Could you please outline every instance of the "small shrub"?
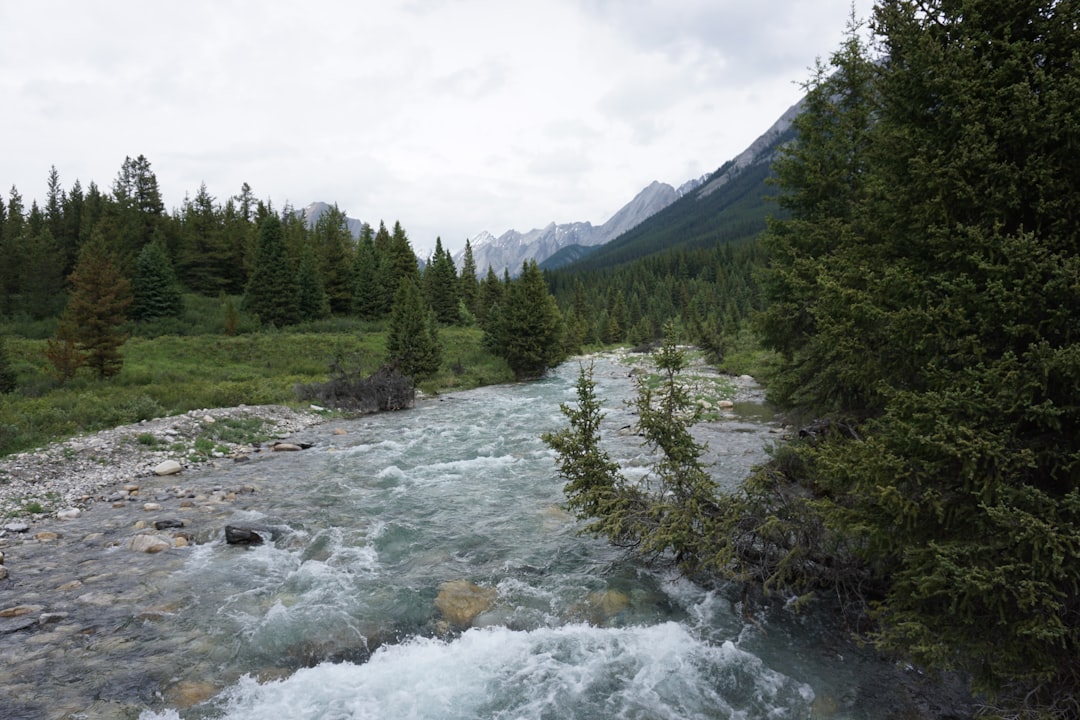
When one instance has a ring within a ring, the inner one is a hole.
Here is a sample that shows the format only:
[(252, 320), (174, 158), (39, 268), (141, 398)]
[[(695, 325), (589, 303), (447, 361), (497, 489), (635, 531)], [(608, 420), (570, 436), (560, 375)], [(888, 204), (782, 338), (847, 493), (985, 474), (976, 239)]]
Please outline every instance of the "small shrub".
[(363, 413), (404, 409), (412, 406), (415, 401), (415, 391), (409, 378), (395, 368), (384, 366), (371, 375), (364, 377), (358, 362), (348, 363), (339, 357), (330, 364), (330, 378), (327, 382), (298, 385), (295, 390), (299, 399), (337, 409)]

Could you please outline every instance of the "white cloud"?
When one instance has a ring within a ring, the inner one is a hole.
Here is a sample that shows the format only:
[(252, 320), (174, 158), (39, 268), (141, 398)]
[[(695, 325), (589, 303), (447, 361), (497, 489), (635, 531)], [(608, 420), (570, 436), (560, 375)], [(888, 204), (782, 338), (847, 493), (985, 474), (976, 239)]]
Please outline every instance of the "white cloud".
[[(221, 200), (248, 182), (258, 197), (299, 206), (318, 199), (337, 203), (352, 215), (372, 222), (400, 220), (418, 248), (432, 245), (437, 234), (454, 249), (483, 229), (494, 233), (578, 220), (603, 221), (653, 179), (675, 184), (712, 170), (739, 152), (796, 100), (808, 66), (837, 47), (849, 10), (849, 0), (745, 2), (706, 0), (554, 0), (507, 3), (490, 0), (360, 3), (331, 0), (306, 1), (202, 0), (175, 2), (40, 0), (0, 4), (0, 102), (5, 119), (0, 141), (0, 183), (17, 185), (25, 199), (42, 198), (49, 166), (56, 165), (66, 188), (76, 179), (108, 189), (125, 156), (147, 155), (171, 208), (205, 184)], [(870, 0), (859, 0), (858, 11), (868, 13)]]

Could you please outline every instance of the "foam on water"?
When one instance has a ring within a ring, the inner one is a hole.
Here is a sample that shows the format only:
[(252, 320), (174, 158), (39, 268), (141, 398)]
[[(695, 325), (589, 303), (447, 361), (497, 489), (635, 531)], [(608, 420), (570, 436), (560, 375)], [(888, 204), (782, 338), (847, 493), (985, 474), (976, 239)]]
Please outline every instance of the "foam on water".
[[(405, 718), (417, 720), (459, 718), (680, 718), (807, 718), (814, 695), (810, 688), (765, 667), (759, 659), (728, 642), (717, 645), (704, 644), (679, 623), (669, 622), (653, 626), (605, 629), (580, 624), (518, 632), (499, 626), (470, 630), (450, 641), (419, 637), (399, 645), (383, 646), (365, 664), (327, 663), (298, 671), (286, 679), (260, 684), (247, 676), (207, 705), (204, 717), (248, 720), (253, 717), (272, 717), (276, 720)], [(171, 720), (179, 716), (168, 711), (158, 714), (144, 712), (140, 720)]]

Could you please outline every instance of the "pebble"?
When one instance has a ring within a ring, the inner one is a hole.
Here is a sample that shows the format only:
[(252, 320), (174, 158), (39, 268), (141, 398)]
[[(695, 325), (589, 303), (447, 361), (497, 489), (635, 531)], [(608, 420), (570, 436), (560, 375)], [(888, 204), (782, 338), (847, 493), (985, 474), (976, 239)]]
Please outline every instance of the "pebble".
[[(6, 482), (0, 484), (0, 517), (16, 517), (24, 513), (24, 507), (30, 499), (60, 509), (82, 508), (106, 487), (122, 488), (129, 496), (140, 492), (139, 477), (153, 475), (153, 468), (169, 460), (179, 465), (177, 458), (188, 459), (197, 437), (206, 432), (206, 416), (214, 419), (258, 417), (266, 421), (263, 431), (272, 436), (286, 436), (326, 420), (325, 416), (276, 405), (265, 405), (205, 410), (118, 427), (87, 436), (80, 436), (39, 449), (0, 458), (0, 473)], [(137, 436), (146, 433), (169, 438), (170, 444), (180, 446), (167, 450), (134, 442)], [(28, 522), (19, 519), (8, 521), (2, 528), (8, 533), (23, 533), (31, 530)], [(128, 498), (120, 496), (117, 488), (110, 491), (109, 502), (118, 502)], [(250, 446), (218, 442), (235, 450)]]

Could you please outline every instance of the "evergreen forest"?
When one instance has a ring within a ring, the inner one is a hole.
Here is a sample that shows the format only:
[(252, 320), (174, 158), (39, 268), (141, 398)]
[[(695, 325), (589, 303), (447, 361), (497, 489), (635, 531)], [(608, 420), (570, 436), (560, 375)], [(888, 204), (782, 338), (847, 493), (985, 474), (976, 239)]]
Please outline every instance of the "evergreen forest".
[[(310, 224), (291, 207), (274, 208), (246, 185), (222, 200), (203, 187), (168, 211), (147, 157), (127, 157), (109, 187), (63, 183), (56, 167), (47, 170), (44, 201), (27, 200), (12, 186), (0, 206), (0, 455), (26, 449), (61, 435), (188, 409), (182, 396), (150, 387), (150, 374), (189, 382), (174, 358), (131, 367), (128, 360), (189, 351), (185, 338), (221, 368), (203, 403), (288, 402), (293, 382), (354, 359), (368, 372), (391, 367), (428, 390), (537, 377), (572, 354), (613, 344), (655, 348), (663, 382), (640, 390), (638, 432), (665, 458), (655, 472), (663, 490), (652, 494), (626, 479), (603, 450), (602, 407), (587, 369), (581, 370), (577, 407), (564, 406), (568, 427), (544, 436), (556, 453), (569, 504), (587, 530), (707, 582), (736, 583), (759, 602), (838, 612), (860, 639), (930, 672), (952, 671), (967, 679), (990, 718), (1080, 718), (1080, 162), (1080, 3), (1065, 0), (881, 0), (866, 24), (853, 17), (840, 47), (810, 70), (803, 110), (766, 165), (751, 167), (721, 193), (688, 196), (607, 246), (551, 271), (529, 261), (512, 277), (476, 267), (468, 244), (460, 269), (440, 241), (421, 264), (401, 223), (369, 225), (355, 238), (337, 206)], [(799, 432), (733, 494), (719, 493), (688, 430), (697, 416), (678, 380), (686, 342), (704, 348), (720, 369), (756, 375)], [(79, 415), (91, 397), (134, 386), (108, 413)], [(275, 352), (304, 358), (300, 369)], [(282, 367), (279, 385), (262, 377)]]

